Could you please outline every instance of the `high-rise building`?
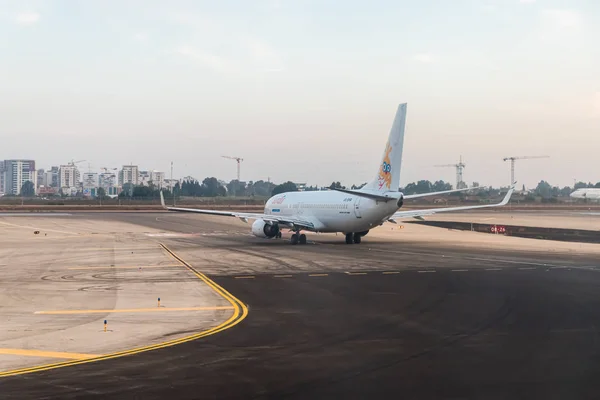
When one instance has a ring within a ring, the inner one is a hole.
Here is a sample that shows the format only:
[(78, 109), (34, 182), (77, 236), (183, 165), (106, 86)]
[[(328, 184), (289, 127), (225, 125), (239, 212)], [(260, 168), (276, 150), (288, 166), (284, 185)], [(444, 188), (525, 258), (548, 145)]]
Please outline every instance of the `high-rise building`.
[(52, 166), (50, 170), (46, 172), (46, 184), (51, 187), (58, 188), (60, 183), (59, 176), (59, 167), (55, 166)]
[(35, 189), (37, 186), (37, 172), (35, 168), (35, 160), (5, 160), (2, 167), (4, 171), (2, 175), (4, 175), (4, 193), (16, 195), (20, 194), (23, 184), (28, 181), (32, 182)]
[(3, 195), (5, 192), (5, 173), (4, 160), (0, 160), (0, 195)]
[(149, 171), (139, 171), (138, 180), (138, 184), (144, 186), (149, 186), (149, 185), (151, 181), (151, 172)]
[(129, 183), (134, 185), (138, 185), (139, 181), (139, 171), (138, 166), (134, 165), (124, 165), (122, 169), (119, 172), (119, 183), (122, 187), (125, 184)]
[(165, 176), (165, 172), (153, 171), (152, 170), (150, 179), (153, 185), (157, 188), (162, 189), (164, 186)]
[(36, 187), (38, 188), (41, 186), (47, 186), (46, 179), (46, 174), (44, 169), (38, 169), (37, 172), (37, 183)]
[(106, 195), (118, 195), (118, 184), (117, 175), (113, 173), (106, 172), (99, 175), (99, 186), (105, 190)]
[(99, 184), (99, 177), (98, 173), (91, 172), (87, 172), (82, 174), (82, 180), (83, 196), (90, 196), (94, 197), (97, 195), (97, 191)]
[(174, 188), (177, 183), (179, 183), (179, 180), (175, 179), (164, 179), (163, 188), (173, 191)]
[(80, 177), (80, 173), (77, 167), (71, 163), (67, 165), (61, 165), (59, 169), (59, 186), (64, 192), (68, 189), (72, 193), (75, 188), (79, 187)]

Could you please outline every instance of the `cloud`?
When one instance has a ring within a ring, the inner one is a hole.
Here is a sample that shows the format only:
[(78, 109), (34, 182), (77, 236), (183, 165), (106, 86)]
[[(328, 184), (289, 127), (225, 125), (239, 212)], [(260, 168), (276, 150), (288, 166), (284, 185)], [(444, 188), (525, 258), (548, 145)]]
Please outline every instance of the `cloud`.
[(423, 63), (430, 64), (430, 63), (434, 63), (436, 60), (435, 56), (429, 53), (420, 53), (413, 56), (413, 60)]
[(256, 38), (246, 37), (242, 39), (242, 41), (249, 52), (253, 62), (257, 69), (264, 72), (279, 72), (284, 70), (284, 63), (276, 50), (266, 43)]
[(134, 34), (133, 39), (136, 41), (141, 42), (145, 42), (148, 40), (148, 36), (146, 33), (142, 32), (137, 32), (139, 33)]
[(535, 0), (519, 0), (521, 4), (522, 3), (533, 3), (537, 1)]
[(20, 25), (32, 25), (36, 23), (40, 20), (40, 16), (41, 17), (39, 13), (35, 13), (29, 12), (31, 13), (20, 13), (15, 16), (15, 22)]
[(583, 22), (581, 14), (577, 11), (568, 9), (544, 9), (542, 13), (543, 18), (549, 23), (560, 29), (576, 29), (580, 28)]
[(186, 45), (184, 45), (179, 47), (175, 50), (178, 54), (198, 62), (203, 66), (220, 73), (228, 73), (235, 72), (237, 69), (236, 65), (231, 61), (217, 55), (199, 50), (193, 47)]

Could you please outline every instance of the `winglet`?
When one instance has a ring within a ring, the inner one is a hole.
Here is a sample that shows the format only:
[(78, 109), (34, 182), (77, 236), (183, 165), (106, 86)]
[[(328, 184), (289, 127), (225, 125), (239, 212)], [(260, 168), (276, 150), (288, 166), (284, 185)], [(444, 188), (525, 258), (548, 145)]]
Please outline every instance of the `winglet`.
[(503, 200), (499, 205), (502, 206), (506, 205), (509, 202), (512, 195), (515, 189), (516, 183), (515, 181), (505, 196)]
[(168, 209), (167, 208), (165, 204), (164, 198), (162, 190), (160, 190), (160, 196), (161, 204), (164, 209)]

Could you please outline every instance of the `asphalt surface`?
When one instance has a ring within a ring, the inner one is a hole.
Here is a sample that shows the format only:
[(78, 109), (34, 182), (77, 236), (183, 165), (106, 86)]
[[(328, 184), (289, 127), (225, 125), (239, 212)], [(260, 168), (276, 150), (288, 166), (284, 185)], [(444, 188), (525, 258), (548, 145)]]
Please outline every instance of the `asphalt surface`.
[[(202, 271), (250, 307), (248, 317), (232, 329), (197, 341), (132, 356), (49, 371), (0, 379), (0, 398), (168, 398), (202, 399), (207, 398), (376, 398), (575, 399), (600, 397), (600, 262), (590, 258), (508, 252), (483, 255), (478, 249), (457, 250), (382, 241), (364, 242), (359, 246), (339, 245), (331, 241), (305, 246), (288, 246), (281, 242), (265, 242), (242, 234), (217, 236), (197, 236), (164, 240), (171, 248)], [(117, 218), (179, 232), (211, 233), (217, 229), (235, 232), (239, 229), (235, 224), (221, 226), (195, 217), (140, 215), (100, 216), (97, 218)], [(243, 252), (248, 260), (242, 264), (274, 264), (273, 268), (228, 269), (207, 255), (211, 251)]]

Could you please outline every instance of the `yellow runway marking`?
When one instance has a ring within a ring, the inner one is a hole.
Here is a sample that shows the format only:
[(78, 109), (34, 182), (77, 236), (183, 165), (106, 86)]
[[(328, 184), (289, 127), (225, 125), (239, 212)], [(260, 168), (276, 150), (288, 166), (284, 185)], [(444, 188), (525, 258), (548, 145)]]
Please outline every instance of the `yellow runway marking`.
[(173, 308), (159, 307), (151, 308), (129, 309), (103, 309), (81, 310), (67, 310), (45, 311), (37, 311), (33, 314), (53, 315), (72, 314), (105, 313), (125, 313), (148, 312), (156, 312), (179, 311), (193, 311), (216, 310), (226, 310), (235, 308), (230, 306), (215, 306), (213, 307), (187, 307)]
[(130, 251), (151, 250), (161, 250), (161, 248), (159, 247), (151, 247), (129, 248), (111, 248), (113, 247), (105, 248), (80, 248), (74, 247), (76, 248), (71, 249), (71, 251), (110, 251), (108, 250), (115, 251)]
[(256, 277), (254, 276), (236, 276), (233, 278), (238, 279), (253, 279)]
[(70, 267), (67, 269), (72, 270), (77, 270), (98, 269), (127, 269), (152, 268), (175, 267), (185, 267), (180, 264), (168, 264), (166, 265), (157, 265), (135, 266), (90, 266)]
[(165, 342), (102, 355), (92, 358), (81, 360), (74, 360), (45, 365), (41, 365), (6, 371), (0, 371), (0, 377), (12, 376), (44, 371), (71, 366), (84, 364), (117, 358), (168, 347), (207, 337), (231, 328), (238, 324), (247, 317), (249, 311), (247, 306), (242, 302), (222, 287), (179, 257), (164, 245), (160, 245), (169, 255), (172, 258), (179, 262), (198, 278), (231, 304), (233, 311), (232, 315), (224, 322), (214, 327), (189, 336), (171, 340)]
[(25, 356), (52, 358), (72, 359), (77, 360), (87, 359), (101, 356), (97, 354), (69, 353), (67, 352), (59, 352), (39, 350), (17, 349), (0, 348), (0, 354), (10, 355)]
[(383, 272), (381, 273), (383, 274), (399, 274), (399, 271), (385, 271)]
[(324, 277), (329, 275), (324, 273), (323, 273), (321, 274), (310, 274), (307, 276), (312, 277)]
[(292, 277), (292, 275), (274, 275), (274, 278), (288, 278)]

